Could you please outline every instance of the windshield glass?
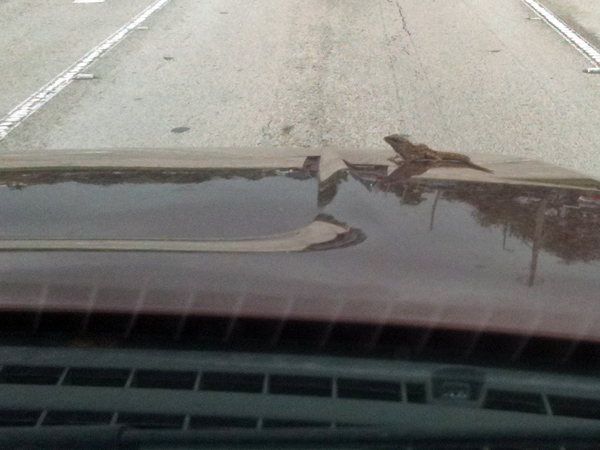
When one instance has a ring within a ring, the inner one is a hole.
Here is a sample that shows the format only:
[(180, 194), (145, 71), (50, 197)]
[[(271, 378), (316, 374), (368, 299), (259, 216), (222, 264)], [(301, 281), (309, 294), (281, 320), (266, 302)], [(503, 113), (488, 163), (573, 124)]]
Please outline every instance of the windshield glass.
[(125, 3), (106, 0), (53, 1), (41, 7), (25, 0), (6, 0), (0, 5), (2, 70), (0, 106), (1, 153), (24, 153), (39, 149), (168, 148), (249, 147), (251, 155), (259, 155), (261, 147), (342, 147), (386, 150), (382, 137), (394, 133), (406, 134), (434, 149), (472, 154), (496, 153), (511, 158), (540, 159), (600, 177), (597, 141), (600, 128), (596, 112), (596, 78), (582, 70), (595, 67), (600, 58), (593, 46), (598, 44), (597, 9), (591, 0), (512, 1), (507, 5), (485, 0), (433, 5), (416, 1), (284, 2), (258, 1), (242, 5), (228, 2), (194, 2), (190, 0), (138, 0)]

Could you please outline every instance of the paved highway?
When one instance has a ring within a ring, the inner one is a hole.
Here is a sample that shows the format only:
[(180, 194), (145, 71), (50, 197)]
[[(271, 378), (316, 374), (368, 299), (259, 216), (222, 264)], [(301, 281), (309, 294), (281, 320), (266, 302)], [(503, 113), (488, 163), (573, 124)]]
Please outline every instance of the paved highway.
[[(92, 80), (75, 80), (0, 140), (0, 154), (13, 154), (42, 149), (155, 148), (252, 147), (258, 155), (263, 147), (349, 147), (388, 151), (381, 137), (394, 132), (404, 133), (439, 150), (538, 158), (600, 178), (600, 76), (582, 72), (593, 65), (540, 19), (520, 0), (284, 0), (169, 0), (140, 24), (148, 29), (135, 29), (83, 72), (95, 74)], [(97, 3), (75, 3), (71, 0), (6, 0), (0, 3), (0, 117), (4, 116), (150, 6), (157, 0), (107, 0)]]

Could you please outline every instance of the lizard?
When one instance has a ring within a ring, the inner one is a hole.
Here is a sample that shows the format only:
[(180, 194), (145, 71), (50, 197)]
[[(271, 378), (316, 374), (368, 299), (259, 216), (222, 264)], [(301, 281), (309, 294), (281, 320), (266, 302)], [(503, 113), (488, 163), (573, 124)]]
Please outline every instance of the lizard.
[[(435, 161), (440, 162), (444, 161), (451, 162), (455, 162), (474, 169), (490, 173), (494, 172), (473, 163), (468, 156), (459, 153), (436, 151), (430, 148), (425, 144), (413, 144), (404, 136), (398, 134), (394, 134), (383, 138), (404, 161)], [(398, 157), (392, 159), (396, 163)]]

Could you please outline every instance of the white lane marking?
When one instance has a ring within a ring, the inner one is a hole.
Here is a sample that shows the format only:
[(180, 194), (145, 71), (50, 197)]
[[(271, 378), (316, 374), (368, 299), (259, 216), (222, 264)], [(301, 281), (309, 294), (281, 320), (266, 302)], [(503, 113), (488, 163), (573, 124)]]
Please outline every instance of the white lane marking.
[(551, 26), (572, 45), (585, 56), (595, 64), (600, 65), (600, 52), (559, 19), (551, 12), (535, 0), (521, 0), (543, 19), (547, 23)]
[(102, 3), (106, 0), (74, 0), (73, 3)]
[(165, 6), (170, 0), (156, 0), (156, 1), (93, 49), (67, 69), (24, 101), (14, 108), (5, 116), (0, 121), (0, 141), (4, 138), (15, 128), (33, 113), (41, 107), (73, 81), (79, 74), (121, 41), (133, 30), (146, 20), (149, 16), (159, 9)]

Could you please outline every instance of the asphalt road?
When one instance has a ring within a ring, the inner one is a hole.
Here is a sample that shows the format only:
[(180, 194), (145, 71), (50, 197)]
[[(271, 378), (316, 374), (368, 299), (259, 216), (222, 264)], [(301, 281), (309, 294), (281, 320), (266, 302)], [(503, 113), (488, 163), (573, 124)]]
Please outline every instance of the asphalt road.
[[(284, 0), (172, 0), (143, 22), (149, 29), (134, 31), (87, 70), (97, 78), (74, 81), (0, 141), (0, 154), (27, 152), (40, 149), (165, 148), (246, 147), (257, 149), (280, 146), (364, 148), (389, 151), (381, 137), (398, 131), (438, 149), (471, 153), (495, 152), (503, 155), (541, 159), (600, 178), (600, 76), (581, 72), (592, 64), (539, 19), (519, 0)], [(107, 0), (102, 3), (76, 4), (69, 0), (4, 0), (0, 5), (0, 116), (4, 115), (153, 2), (149, 0)]]
[(576, 31), (583, 37), (593, 44), (598, 49), (600, 49), (600, 3), (595, 0), (543, 0), (544, 5)]

